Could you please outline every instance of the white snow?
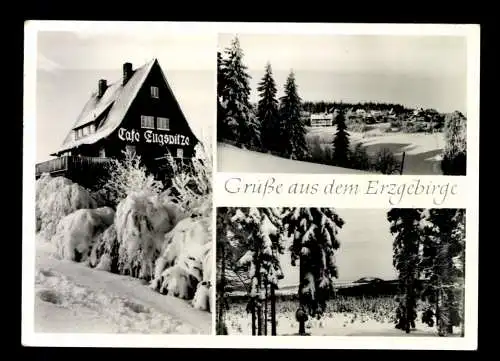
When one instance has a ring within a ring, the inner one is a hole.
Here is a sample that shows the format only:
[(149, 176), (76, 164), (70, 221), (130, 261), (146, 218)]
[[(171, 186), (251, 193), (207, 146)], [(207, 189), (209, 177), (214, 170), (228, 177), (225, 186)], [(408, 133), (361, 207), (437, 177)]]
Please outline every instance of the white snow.
[[(388, 320), (383, 322), (366, 317), (357, 317), (351, 313), (331, 313), (331, 314), (319, 320), (315, 319), (311, 319), (306, 322), (306, 333), (315, 336), (390, 336), (394, 337), (437, 336), (437, 332), (436, 327), (430, 327), (417, 320), (416, 325), (416, 329), (413, 329), (410, 334), (395, 328), (395, 324)], [(251, 335), (251, 316), (242, 310), (239, 312), (233, 312), (226, 314), (226, 323), (229, 335)], [(277, 315), (277, 336), (298, 335), (299, 324), (295, 319), (295, 310), (285, 313), (281, 313)], [(461, 334), (459, 328), (455, 328), (453, 336), (457, 337)], [(270, 335), (270, 323), (267, 330)]]
[(52, 237), (56, 232), (58, 224), (61, 219), (79, 209), (89, 209), (97, 207), (97, 203), (86, 189), (68, 179), (61, 177), (52, 177), (44, 173), (35, 183), (36, 191), (35, 202), (37, 229), (46, 240), (50, 241)]
[(95, 242), (96, 237), (113, 223), (114, 211), (108, 207), (93, 209), (79, 209), (74, 212), (69, 214), (60, 220), (57, 227), (56, 233), (52, 239), (52, 243), (56, 245), (59, 257), (69, 260), (80, 262), (86, 261)]
[(219, 143), (217, 151), (218, 170), (224, 172), (248, 172), (271, 173), (298, 173), (333, 174), (372, 174), (368, 172), (352, 169), (331, 166), (307, 162), (288, 159), (276, 156), (270, 154), (257, 152), (239, 148), (228, 144)]
[[(445, 143), (444, 133), (440, 132), (432, 133), (405, 133), (401, 132), (393, 133), (387, 133), (378, 128), (373, 130), (365, 132), (357, 132), (349, 131), (350, 139), (353, 145), (357, 143), (362, 143), (363, 145), (386, 144), (408, 144), (400, 152), (404, 151), (408, 154), (418, 154), (436, 150), (440, 150), (444, 149)], [(319, 136), (323, 143), (330, 143), (333, 139), (333, 135), (336, 131), (336, 126), (331, 127), (315, 128), (309, 128), (308, 137), (314, 137)]]
[(162, 295), (150, 289), (138, 279), (118, 275), (89, 268), (80, 263), (56, 259), (52, 255), (55, 250), (46, 242), (37, 242), (36, 257), (35, 306), (35, 332), (110, 333), (211, 334), (211, 314), (194, 309), (188, 302), (169, 296)]

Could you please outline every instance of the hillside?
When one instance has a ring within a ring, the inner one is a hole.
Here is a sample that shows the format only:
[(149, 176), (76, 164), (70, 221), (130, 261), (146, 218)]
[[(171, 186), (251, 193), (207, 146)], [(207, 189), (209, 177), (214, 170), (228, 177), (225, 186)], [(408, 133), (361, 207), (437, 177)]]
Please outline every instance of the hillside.
[(223, 172), (247, 172), (270, 173), (294, 173), (327, 174), (371, 174), (368, 172), (352, 169), (337, 167), (300, 161), (283, 158), (269, 154), (257, 152), (239, 148), (234, 146), (223, 143), (218, 143), (217, 155), (218, 171)]

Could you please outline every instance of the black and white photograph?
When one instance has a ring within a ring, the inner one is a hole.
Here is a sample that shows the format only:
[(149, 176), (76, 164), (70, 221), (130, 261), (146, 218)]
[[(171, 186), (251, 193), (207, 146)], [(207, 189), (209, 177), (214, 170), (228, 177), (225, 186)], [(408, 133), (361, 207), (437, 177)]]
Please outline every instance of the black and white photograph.
[(400, 35), (396, 33), (387, 35), (327, 34), (281, 34), (221, 33), (218, 37), (217, 171), (224, 172), (335, 174), (448, 175), (466, 175), (467, 133), (467, 37), (458, 35)]
[(216, 327), (218, 335), (289, 336), (373, 336), (400, 337), (464, 337), (467, 331), (464, 305), (465, 299), (465, 226), (466, 210), (445, 208), (404, 208), (378, 209), (291, 207), (282, 208), (216, 207), (217, 280)]
[(34, 294), (34, 333), (163, 334), (212, 334), (212, 269), (214, 262), (212, 247), (212, 135), (215, 124), (215, 75), (216, 67), (213, 40), (203, 33), (171, 31), (161, 25), (125, 27), (102, 27), (95, 23), (84, 24), (72, 30), (39, 30), (36, 34), (36, 106), (35, 119), (36, 133), (36, 159), (34, 180), (36, 220)]

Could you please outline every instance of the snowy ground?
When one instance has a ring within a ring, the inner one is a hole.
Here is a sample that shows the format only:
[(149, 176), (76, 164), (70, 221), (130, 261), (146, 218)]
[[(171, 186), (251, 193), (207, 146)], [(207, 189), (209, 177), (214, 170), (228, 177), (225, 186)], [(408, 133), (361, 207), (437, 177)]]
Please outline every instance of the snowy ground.
[[(372, 319), (355, 319), (353, 314), (346, 314), (337, 313), (332, 317), (326, 317), (320, 320), (314, 320), (306, 322), (306, 332), (311, 335), (316, 336), (398, 336), (406, 337), (425, 336), (438, 336), (435, 327), (430, 327), (417, 321), (416, 328), (409, 334), (395, 328), (394, 323), (388, 322), (383, 323)], [(243, 315), (228, 314), (226, 320), (229, 335), (251, 335), (251, 319), (250, 315), (242, 314)], [(299, 326), (295, 318), (293, 312), (289, 314), (280, 314), (277, 318), (277, 335), (297, 335)], [(460, 332), (458, 328), (455, 328), (453, 336), (458, 337)], [(270, 325), (267, 332), (270, 333)]]
[(159, 294), (137, 279), (131, 278), (89, 268), (82, 264), (57, 259), (52, 256), (53, 251), (47, 243), (37, 240), (35, 287), (35, 332), (112, 333), (211, 334), (211, 313), (196, 310), (184, 300)]
[[(354, 312), (339, 312), (327, 311), (321, 320), (312, 319), (306, 322), (306, 332), (311, 335), (322, 336), (428, 336), (438, 336), (436, 327), (430, 327), (420, 321), (421, 315), (417, 318), (416, 327), (410, 334), (395, 328), (395, 324), (392, 318), (394, 314), (393, 309), (388, 305), (392, 302), (379, 298), (376, 309), (369, 307), (364, 311)], [(251, 335), (251, 315), (246, 313), (244, 303), (231, 304), (231, 306), (225, 317), (229, 335)], [(298, 303), (291, 301), (277, 301), (277, 335), (296, 335), (300, 327), (295, 319), (295, 311)], [(460, 336), (460, 328), (454, 328), (454, 336)], [(270, 323), (267, 331), (270, 333)]]
[(257, 152), (239, 148), (228, 144), (220, 143), (219, 142), (217, 152), (218, 171), (225, 172), (247, 172), (270, 173), (301, 173), (324, 174), (369, 174), (368, 172), (344, 168), (287, 159), (269, 154)]
[[(427, 134), (423, 133), (385, 133), (375, 129), (366, 133), (349, 132), (352, 145), (361, 142), (366, 148), (369, 153), (374, 154), (382, 148), (387, 148), (393, 152), (396, 157), (401, 157), (405, 151), (405, 160), (403, 173), (409, 175), (442, 175), (439, 164), (441, 154), (444, 147), (444, 137), (442, 133)], [(218, 170), (224, 172), (249, 172), (272, 173), (301, 173), (324, 174), (367, 174), (367, 172), (358, 170), (297, 161), (257, 152), (242, 149), (227, 144), (219, 143), (217, 156), (218, 162)], [(308, 137), (319, 137), (321, 142), (326, 145), (331, 144), (336, 127), (308, 128)]]

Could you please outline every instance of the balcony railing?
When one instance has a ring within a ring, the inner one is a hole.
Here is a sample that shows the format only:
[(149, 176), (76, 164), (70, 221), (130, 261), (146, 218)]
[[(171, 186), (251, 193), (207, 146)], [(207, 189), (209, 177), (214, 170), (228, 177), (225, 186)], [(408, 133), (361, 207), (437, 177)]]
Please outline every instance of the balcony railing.
[(77, 156), (64, 156), (36, 164), (35, 172), (36, 178), (40, 177), (44, 172), (53, 175), (57, 174), (64, 175), (76, 171), (80, 172), (85, 171), (91, 171), (97, 169), (102, 169), (106, 164), (110, 162), (110, 158)]

